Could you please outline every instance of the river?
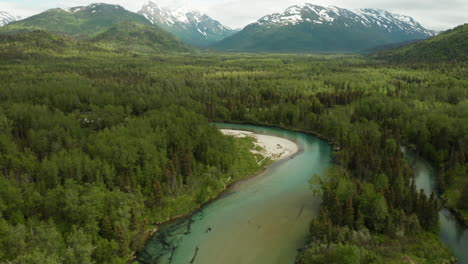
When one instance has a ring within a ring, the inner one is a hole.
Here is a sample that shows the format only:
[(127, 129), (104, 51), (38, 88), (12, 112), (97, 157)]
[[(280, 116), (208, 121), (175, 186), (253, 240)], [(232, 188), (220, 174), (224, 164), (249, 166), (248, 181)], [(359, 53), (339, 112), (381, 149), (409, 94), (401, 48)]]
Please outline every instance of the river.
[(308, 181), (315, 173), (322, 174), (332, 163), (331, 157), (332, 151), (331, 146), (324, 141), (309, 135), (273, 128), (245, 125), (220, 124), (221, 128), (237, 129), (286, 138), (296, 142), (301, 150), (296, 155), (271, 165), (264, 171), (255, 177), (235, 184), (222, 196), (188, 218), (161, 226), (159, 231), (139, 254), (138, 262), (160, 264), (164, 263), (183, 264), (187, 263), (222, 264), (286, 264), (293, 263), (298, 249), (304, 246), (308, 233), (308, 227), (311, 219), (319, 213), (320, 199), (313, 196)]
[[(290, 158), (274, 163), (256, 177), (235, 184), (218, 199), (210, 203), (201, 210), (186, 218), (160, 226), (160, 230), (138, 255), (138, 262), (152, 264), (188, 264), (192, 263), (213, 264), (293, 264), (299, 248), (303, 247), (307, 237), (310, 220), (319, 213), (320, 199), (312, 195), (308, 181), (314, 173), (321, 174), (332, 164), (332, 147), (324, 141), (309, 135), (273, 128), (247, 125), (219, 124), (220, 128), (248, 130), (258, 133), (282, 137), (295, 141), (301, 149), (299, 153)], [(446, 208), (440, 210), (440, 239), (455, 255), (461, 264), (468, 264), (468, 231), (462, 227)], [(409, 160), (415, 169), (415, 183), (419, 189), (423, 189), (428, 194), (435, 191), (435, 171), (429, 163), (420, 158), (408, 154)]]
[[(454, 254), (457, 258), (459, 264), (468, 264), (468, 229), (464, 228), (447, 208), (442, 207), (439, 213), (440, 228), (439, 235), (441, 240)], [(415, 174), (415, 183), (418, 189), (423, 189), (429, 196), (432, 192), (436, 192), (436, 172), (433, 166), (429, 163), (421, 158), (410, 155), (408, 155), (410, 161), (414, 168)]]

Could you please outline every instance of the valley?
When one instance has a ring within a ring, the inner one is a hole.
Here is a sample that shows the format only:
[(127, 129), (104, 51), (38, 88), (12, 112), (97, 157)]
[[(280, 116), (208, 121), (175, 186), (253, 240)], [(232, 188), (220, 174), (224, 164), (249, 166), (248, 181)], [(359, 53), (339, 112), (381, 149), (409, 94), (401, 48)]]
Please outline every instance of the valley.
[(468, 263), (465, 249), (468, 208), (468, 51), (467, 24), (439, 33), (425, 28), (410, 17), (378, 9), (348, 9), (307, 4), (291, 6), (283, 12), (267, 15), (237, 32), (197, 10), (168, 8), (152, 2), (135, 12), (118, 5), (100, 4), (53, 9), (22, 19), (0, 13), (9, 20), (0, 29), (0, 262), (25, 264), (164, 263), (294, 263), (303, 264), (336, 263), (366, 264), (377, 263)]

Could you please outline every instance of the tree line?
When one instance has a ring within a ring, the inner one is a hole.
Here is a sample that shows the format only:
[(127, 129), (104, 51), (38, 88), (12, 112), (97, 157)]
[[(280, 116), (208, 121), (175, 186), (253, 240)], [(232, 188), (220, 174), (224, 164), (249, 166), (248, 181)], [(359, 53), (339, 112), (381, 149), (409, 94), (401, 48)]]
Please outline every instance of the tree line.
[[(335, 156), (338, 165), (321, 184), (324, 203), (321, 216), (311, 224), (311, 245), (303, 254), (305, 263), (318, 263), (306, 256), (330, 257), (330, 263), (341, 255), (367, 257), (383, 261), (399, 259), (404, 253), (426, 261), (446, 259), (447, 255), (433, 234), (438, 227), (435, 197), (427, 197), (414, 187), (411, 170), (399, 149), (403, 144), (436, 164), (439, 170), (439, 187), (453, 206), (462, 209), (467, 196), (468, 184), (466, 157), (468, 115), (466, 65), (462, 62), (431, 64), (394, 64), (369, 60), (358, 56), (341, 56), (226, 54), (160, 55), (148, 56), (112, 53), (100, 50), (89, 50), (69, 44), (65, 51), (43, 50), (32, 45), (26, 48), (2, 49), (0, 65), (0, 136), (0, 167), (2, 186), (0, 193), (0, 260), (22, 263), (36, 263), (33, 259), (41, 259), (43, 263), (117, 263), (125, 261), (127, 256), (144, 245), (145, 233), (154, 222), (188, 211), (218, 191), (229, 177), (236, 179), (254, 173), (259, 168), (249, 150), (251, 142), (223, 137), (208, 121), (241, 122), (276, 126), (315, 132), (333, 140), (342, 148)], [(356, 250), (364, 244), (372, 244), (364, 253)], [(390, 246), (392, 255), (383, 254)], [(322, 226), (328, 233), (320, 235)], [(35, 244), (36, 239), (49, 242)]]

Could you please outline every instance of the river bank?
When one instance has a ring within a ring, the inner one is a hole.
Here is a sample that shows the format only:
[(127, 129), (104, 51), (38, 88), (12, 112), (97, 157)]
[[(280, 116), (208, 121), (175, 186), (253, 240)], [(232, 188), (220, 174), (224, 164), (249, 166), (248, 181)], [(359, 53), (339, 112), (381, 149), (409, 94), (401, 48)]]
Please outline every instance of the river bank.
[(439, 197), (442, 201), (444, 207), (451, 212), (454, 216), (459, 222), (462, 225), (466, 228), (468, 229), (468, 218), (463, 215), (460, 211), (455, 208), (451, 207), (448, 203), (448, 199), (446, 198), (441, 194)]
[[(298, 250), (305, 244), (310, 220), (318, 215), (321, 201), (310, 191), (308, 181), (313, 174), (321, 175), (332, 163), (332, 147), (324, 141), (303, 133), (298, 133), (275, 128), (244, 125), (222, 124), (222, 128), (249, 131), (288, 139), (300, 146), (300, 152), (283, 154), (279, 161), (271, 164), (261, 173), (232, 185), (219, 197), (188, 217), (164, 224), (138, 256), (141, 263), (189, 263), (195, 257), (197, 263), (271, 263), (279, 260), (283, 263), (293, 263)], [(279, 153), (286, 153), (286, 144), (279, 143), (283, 150)], [(278, 143), (269, 145), (277, 147)]]
[[(301, 150), (299, 145), (295, 142), (281, 137), (257, 133), (249, 131), (234, 129), (219, 129), (221, 133), (227, 136), (232, 136), (238, 138), (250, 137), (254, 139), (254, 143), (255, 147), (251, 150), (252, 153), (264, 157), (258, 161), (258, 165), (264, 165), (260, 170), (253, 174), (234, 181), (230, 180), (224, 186), (217, 194), (193, 209), (186, 214), (177, 215), (160, 222), (153, 224), (157, 227), (147, 231), (145, 235), (148, 241), (159, 232), (159, 226), (168, 225), (171, 223), (187, 218), (203, 209), (203, 208), (219, 198), (226, 193), (229, 189), (235, 185), (253, 178), (259, 175), (267, 169), (271, 165), (281, 160), (291, 157), (296, 154)], [(130, 257), (129, 262), (133, 262), (137, 259), (136, 252)], [(266, 160), (271, 162), (263, 163)]]
[(255, 148), (251, 152), (255, 154), (258, 154), (273, 161), (277, 161), (291, 156), (298, 152), (299, 148), (297, 144), (290, 140), (274, 136), (255, 133), (250, 131), (237, 130), (229, 129), (219, 129), (225, 135), (237, 137), (239, 138), (250, 137), (254, 139)]
[[(260, 164), (262, 160), (268, 159), (274, 162), (288, 158), (299, 152), (300, 148), (297, 143), (287, 139), (275, 136), (255, 133), (251, 131), (228, 129), (219, 129), (220, 132), (228, 136), (232, 136), (240, 138), (247, 137), (247, 136), (253, 138), (255, 146), (251, 151), (252, 153), (261, 155), (263, 159), (257, 162)], [(220, 190), (217, 194), (198, 206), (194, 208), (188, 213), (174, 216), (165, 220), (154, 224), (157, 226), (166, 224), (188, 216), (201, 209), (206, 205), (215, 200), (225, 193), (225, 191), (235, 184), (252, 178), (263, 172), (271, 163), (266, 163), (265, 166), (255, 173), (234, 181), (231, 180), (224, 185), (224, 188)], [(150, 231), (152, 235), (157, 232), (157, 228)]]
[[(440, 223), (439, 238), (445, 245), (448, 248), (452, 251), (460, 264), (468, 264), (468, 253), (466, 249), (468, 245), (468, 231), (459, 217), (456, 212), (447, 207), (442, 196), (440, 196), (442, 205), (439, 212), (439, 221)], [(437, 194), (437, 170), (430, 162), (419, 156), (409, 152), (408, 159), (411, 163), (415, 174), (415, 181), (417, 189), (423, 189), (427, 196), (434, 192)]]

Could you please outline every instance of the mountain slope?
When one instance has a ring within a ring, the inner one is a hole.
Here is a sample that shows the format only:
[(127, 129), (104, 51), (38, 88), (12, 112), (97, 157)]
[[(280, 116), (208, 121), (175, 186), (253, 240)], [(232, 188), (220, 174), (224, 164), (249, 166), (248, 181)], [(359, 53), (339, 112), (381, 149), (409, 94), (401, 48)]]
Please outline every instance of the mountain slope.
[(190, 11), (182, 9), (174, 10), (160, 6), (153, 2), (147, 2), (138, 13), (144, 16), (154, 24), (172, 33), (186, 43), (199, 46), (207, 46), (223, 39), (237, 32), (237, 31), (223, 25), (219, 22), (206, 15), (196, 11)]
[(92, 41), (102, 47), (120, 51), (128, 51), (141, 53), (164, 52), (186, 52), (191, 50), (187, 46), (178, 40), (171, 34), (163, 30), (156, 26), (127, 21), (123, 21), (116, 24), (111, 28), (105, 32), (98, 35), (92, 39)]
[(391, 60), (408, 61), (442, 61), (453, 60), (468, 61), (468, 24), (464, 24), (453, 29), (445, 32), (426, 40), (404, 46), (400, 48), (384, 51), (377, 54), (377, 57)]
[(109, 29), (116, 23), (127, 20), (145, 24), (150, 24), (150, 22), (142, 16), (129, 11), (118, 5), (100, 4), (94, 4), (84, 7), (78, 7), (72, 8), (67, 11), (60, 9), (51, 9), (39, 14), (20, 21), (14, 22), (2, 28), (0, 31), (5, 32), (44, 30), (54, 33), (69, 34), (67, 35), (87, 37), (95, 35)]
[(10, 23), (19, 19), (20, 19), (19, 17), (15, 17), (8, 13), (3, 11), (0, 11), (0, 26), (4, 26)]
[(419, 39), (424, 39), (434, 35), (434, 32), (425, 29), (410, 17), (393, 14), (382, 10), (370, 9), (362, 9), (354, 11), (336, 7), (325, 7), (309, 4), (291, 6), (284, 12), (265, 16), (256, 22), (249, 25), (238, 33), (215, 44), (214, 47), (224, 49), (247, 51), (285, 51), (308, 52), (353, 52), (365, 50), (372, 47)]
[(33, 31), (31, 32), (24, 32), (12, 34), (0, 34), (0, 59), (10, 59), (14, 60), (25, 59), (33, 57), (39, 57), (43, 58), (46, 56), (76, 56), (76, 54), (82, 54), (88, 52), (92, 53), (97, 52), (105, 52), (107, 51), (90, 43), (76, 40), (66, 36), (60, 36), (44, 31)]

